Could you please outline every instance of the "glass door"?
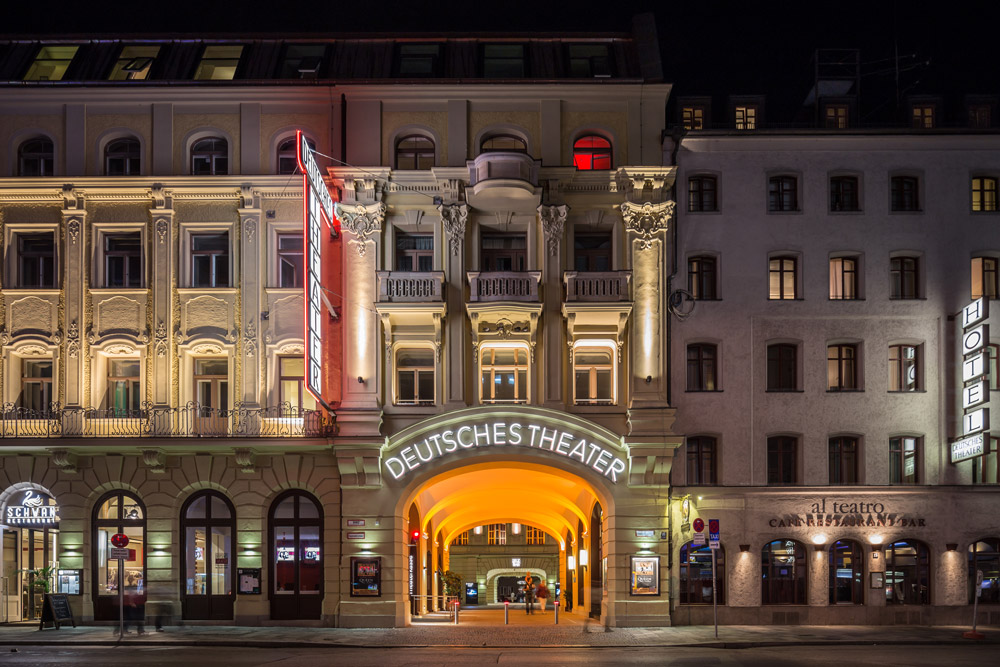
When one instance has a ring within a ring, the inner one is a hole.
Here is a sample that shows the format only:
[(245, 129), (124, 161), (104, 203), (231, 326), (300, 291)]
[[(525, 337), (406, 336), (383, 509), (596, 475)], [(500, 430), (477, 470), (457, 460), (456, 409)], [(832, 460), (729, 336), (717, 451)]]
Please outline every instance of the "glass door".
[(217, 491), (205, 491), (191, 497), (182, 509), (181, 520), (183, 545), (182, 570), (182, 611), (184, 619), (197, 620), (232, 620), (234, 599), (233, 576), (234, 555), (232, 541), (235, 530), (235, 510), (229, 500)]
[[(136, 497), (121, 491), (113, 491), (103, 497), (96, 505), (93, 518), (92, 553), (94, 613), (94, 620), (119, 620), (119, 588), (123, 590), (127, 604), (134, 604), (144, 613), (146, 595), (145, 576), (146, 561), (144, 540), (146, 524), (144, 507)], [(126, 560), (109, 560), (112, 535), (123, 532), (129, 539), (130, 558)], [(119, 572), (119, 562), (122, 566)]]
[(318, 504), (312, 497), (301, 491), (289, 491), (277, 498), (269, 513), (269, 565), (271, 569), (271, 619), (319, 619), (322, 611), (323, 579), (322, 514)]
[(195, 434), (222, 435), (227, 434), (227, 422), (229, 404), (228, 387), (228, 359), (195, 359), (195, 398), (197, 402), (197, 413), (195, 417)]

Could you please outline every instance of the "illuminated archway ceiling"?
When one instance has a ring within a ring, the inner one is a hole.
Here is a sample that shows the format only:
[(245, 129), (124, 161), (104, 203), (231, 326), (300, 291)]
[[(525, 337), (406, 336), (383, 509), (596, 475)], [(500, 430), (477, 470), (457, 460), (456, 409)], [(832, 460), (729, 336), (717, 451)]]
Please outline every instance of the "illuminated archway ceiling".
[(579, 477), (555, 468), (510, 462), (469, 466), (435, 477), (417, 492), (415, 499), (420, 512), (423, 530), (433, 535), (442, 534), (444, 547), (459, 534), (473, 527), (493, 523), (521, 523), (539, 528), (558, 540), (569, 532), (575, 542), (579, 521), (587, 531), (592, 505), (598, 498), (592, 487)]

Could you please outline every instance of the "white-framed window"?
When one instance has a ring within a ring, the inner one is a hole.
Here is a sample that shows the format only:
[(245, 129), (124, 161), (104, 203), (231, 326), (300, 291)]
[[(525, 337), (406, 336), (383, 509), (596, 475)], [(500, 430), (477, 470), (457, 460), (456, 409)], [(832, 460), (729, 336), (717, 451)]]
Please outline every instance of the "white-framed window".
[(395, 351), (395, 378), (396, 382), (394, 400), (395, 405), (418, 405), (422, 406), (435, 405), (435, 352), (432, 348), (416, 347), (401, 347)]
[(21, 368), (21, 379), (18, 405), (25, 410), (35, 413), (48, 412), (54, 399), (53, 387), (54, 365), (53, 359), (47, 358), (22, 357), (20, 362)]
[(507, 541), (506, 528), (506, 524), (500, 523), (488, 524), (488, 536), (487, 545), (506, 545)]
[(298, 232), (280, 232), (275, 235), (278, 287), (283, 288), (301, 288), (304, 284), (304, 257), (303, 246), (304, 240), (302, 234)]
[(889, 346), (889, 360), (888, 391), (893, 392), (913, 392), (922, 390), (922, 346), (913, 344), (898, 344)]
[(51, 289), (57, 287), (57, 254), (54, 234), (50, 231), (26, 231), (15, 231), (14, 238), (17, 253), (16, 276), (15, 285), (20, 288)]
[(861, 258), (855, 255), (840, 255), (829, 258), (829, 300), (857, 300), (861, 298), (860, 292)]
[(529, 353), (527, 344), (515, 342), (496, 342), (494, 343), (484, 343), (480, 348), (480, 399), (482, 404), (505, 403), (527, 403), (529, 399), (529, 368), (528, 363)]
[(973, 212), (990, 212), (994, 213), (998, 211), (998, 179), (993, 176), (976, 176), (971, 179), (971, 203)]
[(190, 277), (190, 287), (230, 287), (230, 244), (229, 231), (220, 231), (192, 232), (190, 236), (190, 254), (191, 258)]
[(616, 373), (617, 349), (615, 343), (610, 341), (583, 340), (575, 342), (573, 350), (574, 387), (574, 400), (577, 405), (612, 405), (617, 402), (616, 381)]

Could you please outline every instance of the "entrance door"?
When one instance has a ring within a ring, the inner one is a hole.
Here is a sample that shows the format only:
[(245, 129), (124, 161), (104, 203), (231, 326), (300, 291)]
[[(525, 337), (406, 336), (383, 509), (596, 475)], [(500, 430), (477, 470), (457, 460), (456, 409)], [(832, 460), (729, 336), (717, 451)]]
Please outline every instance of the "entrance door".
[(271, 618), (280, 620), (319, 619), (322, 612), (323, 582), (322, 513), (318, 503), (310, 494), (293, 489), (280, 495), (271, 506), (268, 519)]
[[(101, 498), (95, 506), (92, 524), (92, 557), (94, 613), (94, 620), (118, 621), (119, 615), (119, 587), (123, 588), (125, 598), (131, 598), (144, 611), (146, 597), (145, 518), (145, 508), (136, 496), (122, 491), (112, 491)], [(116, 533), (124, 533), (129, 539), (128, 549), (134, 550), (134, 558), (126, 561), (109, 560), (111, 544), (110, 539)], [(119, 562), (124, 566), (119, 572)]]
[(222, 494), (216, 491), (207, 491), (193, 495), (185, 504), (181, 513), (181, 534), (183, 542), (181, 565), (181, 593), (183, 618), (189, 620), (232, 620), (235, 594), (233, 583), (233, 563), (235, 559), (232, 540), (235, 533), (235, 511), (229, 500)]
[(228, 390), (228, 360), (224, 358), (217, 359), (195, 359), (195, 393), (198, 409), (195, 419), (195, 433), (209, 435), (225, 435), (227, 431), (229, 401)]
[(3, 597), (3, 605), (0, 611), (0, 621), (7, 622), (22, 620), (20, 559), (20, 548), (18, 531), (0, 527), (2, 531), (2, 570), (0, 570), (0, 593)]

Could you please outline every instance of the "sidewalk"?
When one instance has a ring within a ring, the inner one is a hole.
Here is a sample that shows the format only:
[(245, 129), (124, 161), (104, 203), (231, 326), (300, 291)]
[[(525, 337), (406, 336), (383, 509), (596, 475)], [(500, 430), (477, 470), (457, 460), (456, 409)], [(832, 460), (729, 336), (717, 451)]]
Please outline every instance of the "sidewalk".
[(979, 643), (1000, 644), (1000, 627), (978, 628), (986, 637), (981, 643), (963, 639), (962, 634), (968, 627), (937, 626), (720, 626), (717, 640), (712, 626), (687, 626), (668, 628), (622, 628), (606, 631), (601, 625), (563, 616), (559, 625), (554, 625), (551, 612), (530, 617), (511, 609), (510, 625), (503, 625), (503, 611), (464, 612), (458, 626), (449, 622), (419, 623), (407, 628), (374, 629), (220, 626), (167, 626), (164, 632), (153, 632), (151, 626), (144, 635), (129, 634), (121, 641), (108, 626), (83, 626), (39, 631), (36, 625), (0, 626), (0, 648), (44, 644), (110, 646), (122, 644), (141, 644), (153, 646), (234, 646), (264, 648), (346, 647), (405, 648), (440, 646), (493, 648), (512, 646), (563, 647), (687, 647), (742, 648), (789, 645), (839, 645), (944, 644), (967, 645)]

